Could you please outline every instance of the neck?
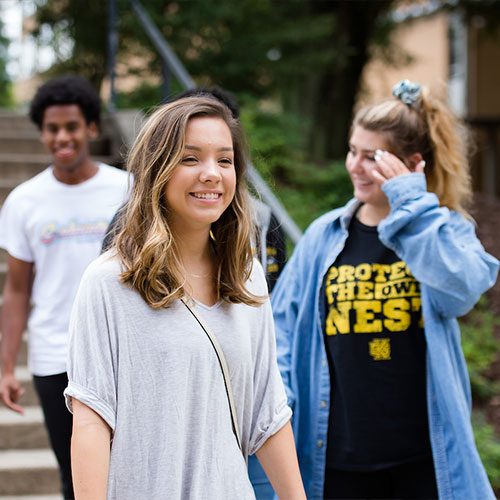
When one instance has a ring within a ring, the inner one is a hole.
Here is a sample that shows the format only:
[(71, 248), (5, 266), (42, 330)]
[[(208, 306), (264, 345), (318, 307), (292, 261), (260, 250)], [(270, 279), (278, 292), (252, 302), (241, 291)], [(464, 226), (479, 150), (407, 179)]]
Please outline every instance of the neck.
[(53, 172), (56, 179), (60, 182), (71, 185), (75, 185), (86, 181), (94, 176), (98, 172), (98, 167), (88, 156), (84, 161), (71, 168), (62, 168), (54, 166)]
[(215, 282), (216, 278), (217, 266), (216, 257), (210, 239), (209, 230), (185, 232), (181, 234), (175, 234), (178, 250), (181, 257), (185, 272), (186, 286), (194, 298), (205, 304), (210, 306), (216, 303), (217, 297)]
[(390, 206), (383, 206), (363, 204), (358, 211), (357, 216), (360, 222), (367, 226), (377, 226), (390, 212)]
[(178, 231), (173, 228), (173, 231), (177, 246), (184, 262), (193, 262), (202, 261), (207, 258), (207, 255), (212, 255), (212, 249), (210, 241), (209, 230), (185, 231)]
[(176, 242), (188, 279), (190, 275), (199, 277), (209, 275), (211, 275), (215, 268), (215, 256), (209, 233), (209, 229), (205, 230), (189, 231), (174, 232)]

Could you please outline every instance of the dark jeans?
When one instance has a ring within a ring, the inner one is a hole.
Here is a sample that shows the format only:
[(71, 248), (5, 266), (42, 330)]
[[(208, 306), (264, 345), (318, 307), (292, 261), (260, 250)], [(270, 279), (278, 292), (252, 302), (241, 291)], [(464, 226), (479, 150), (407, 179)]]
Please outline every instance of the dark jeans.
[(438, 498), (433, 462), (430, 460), (405, 464), (386, 469), (374, 471), (346, 471), (327, 468), (325, 472), (324, 498), (329, 500), (338, 499), (348, 500), (387, 499), (429, 500)]
[(72, 414), (67, 410), (63, 396), (63, 392), (67, 385), (68, 381), (66, 372), (57, 375), (45, 376), (33, 376), (34, 385), (39, 397), (40, 402), (44, 414), (45, 424), (48, 431), (50, 441), (59, 465), (63, 495), (66, 500), (74, 499), (74, 495), (72, 481), (70, 459), (70, 448), (72, 429)]

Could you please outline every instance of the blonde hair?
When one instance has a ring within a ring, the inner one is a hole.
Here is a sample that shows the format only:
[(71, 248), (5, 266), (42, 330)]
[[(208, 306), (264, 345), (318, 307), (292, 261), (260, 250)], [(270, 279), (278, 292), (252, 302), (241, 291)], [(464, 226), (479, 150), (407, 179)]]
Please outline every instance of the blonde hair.
[(425, 173), (428, 191), (435, 193), (439, 199), (441, 205), (457, 211), (471, 219), (467, 209), (472, 197), (472, 190), (468, 159), (469, 136), (465, 125), (451, 111), (445, 103), (431, 96), (427, 88), (422, 88), (421, 95), (414, 104), (408, 105), (396, 97), (373, 105), (365, 106), (357, 112), (353, 121), (353, 128), (357, 126), (383, 134), (391, 152), (403, 160), (415, 153), (420, 153), (426, 162)]
[(164, 193), (174, 170), (180, 162), (184, 151), (186, 127), (190, 119), (202, 116), (221, 118), (227, 124), (232, 136), (236, 177), (235, 195), (230, 205), (216, 222), (212, 224), (213, 244), (217, 259), (216, 296), (229, 302), (259, 305), (263, 299), (252, 294), (245, 288), (245, 283), (250, 276), (253, 258), (251, 244), (254, 228), (248, 209), (248, 194), (244, 178), (246, 167), (246, 143), (239, 121), (231, 116), (229, 109), (215, 99), (204, 97), (186, 97), (160, 107), (151, 116), (143, 127), (130, 152), (127, 162), (128, 170), (134, 177), (132, 192), (123, 219), (125, 223), (115, 238), (116, 250), (125, 268), (119, 278), (138, 292), (148, 305), (154, 308), (166, 307), (186, 295), (184, 269), (181, 257), (169, 224), (169, 208)]

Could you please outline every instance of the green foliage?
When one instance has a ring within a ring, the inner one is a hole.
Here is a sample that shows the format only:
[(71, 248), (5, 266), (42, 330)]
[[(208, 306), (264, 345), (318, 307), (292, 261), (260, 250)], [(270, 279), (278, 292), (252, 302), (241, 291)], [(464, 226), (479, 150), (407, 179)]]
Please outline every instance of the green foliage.
[(487, 375), (487, 371), (500, 354), (500, 342), (495, 336), (494, 331), (494, 327), (500, 325), (500, 318), (492, 313), (488, 308), (487, 300), (484, 296), (472, 311), (465, 317), (461, 319), (462, 346), (467, 362), (473, 395), (477, 398), (485, 399), (491, 397), (500, 391), (500, 382), (491, 380)]
[(158, 105), (161, 101), (161, 90), (160, 86), (151, 84), (144, 82), (132, 91), (128, 92), (121, 92), (117, 94), (116, 103), (117, 108), (124, 109), (142, 109), (144, 110)]
[(6, 70), (7, 60), (8, 62), (8, 50), (9, 42), (7, 38), (3, 35), (3, 23), (0, 18), (0, 107), (9, 107), (13, 106), (13, 99), (12, 88), (11, 83)]
[(500, 489), (500, 438), (495, 432), (492, 426), (486, 423), (483, 413), (475, 409), (472, 415), (472, 421), (475, 439), (479, 454), (493, 488)]
[(107, 39), (107, 3), (99, 0), (34, 0), (37, 8), (35, 17), (36, 25), (33, 34), (41, 45), (48, 45), (54, 50), (57, 62), (46, 75), (51, 76), (69, 73), (79, 74), (86, 77), (98, 90), (106, 73)]
[[(468, 367), (473, 397), (477, 400), (486, 400), (498, 394), (500, 390), (500, 382), (488, 377), (488, 371), (493, 363), (497, 360), (500, 354), (500, 342), (495, 336), (495, 327), (500, 325), (500, 318), (489, 310), (487, 298), (483, 296), (473, 310), (466, 316), (460, 319), (460, 324), (462, 335), (462, 346)], [(500, 489), (500, 438), (492, 426), (486, 423), (484, 412), (480, 410), (474, 410), (472, 414), (472, 422), (477, 448), (491, 483), (495, 489)]]
[(330, 210), (344, 205), (352, 196), (352, 185), (343, 161), (335, 161), (322, 166), (308, 163), (301, 164), (298, 170), (295, 185), (276, 186), (276, 192), (292, 217), (299, 227), (304, 230), (316, 218)]
[(304, 138), (303, 133), (303, 124), (297, 115), (264, 109), (247, 96), (241, 96), (239, 102), (243, 102), (241, 118), (248, 136), (252, 159), (256, 167), (280, 199), (292, 218), (301, 229), (305, 229), (315, 218), (330, 210), (346, 203), (352, 197), (352, 185), (342, 160), (323, 163), (316, 163), (307, 159), (303, 149)]
[[(287, 111), (299, 115), (303, 123), (304, 148), (310, 158), (322, 160), (336, 158), (344, 153), (352, 109), (362, 69), (369, 56), (369, 47), (388, 44), (392, 24), (386, 14), (395, 0), (372, 0), (317, 2), (302, 0), (275, 2), (268, 0), (206, 0), (202, 1), (142, 0), (142, 4), (198, 85), (218, 85), (234, 92), (246, 92), (260, 98), (274, 99)], [(58, 54), (58, 62), (51, 73), (73, 72), (86, 76), (98, 88), (106, 72), (107, 32), (107, 3), (100, 0), (35, 0), (37, 7), (36, 17), (38, 25), (34, 33), (40, 43), (51, 45)], [(119, 17), (119, 49), (117, 71), (121, 77), (133, 73), (148, 78), (161, 72), (160, 60), (134, 14), (128, 0), (117, 0)], [(67, 54), (68, 40), (73, 42), (71, 53)]]

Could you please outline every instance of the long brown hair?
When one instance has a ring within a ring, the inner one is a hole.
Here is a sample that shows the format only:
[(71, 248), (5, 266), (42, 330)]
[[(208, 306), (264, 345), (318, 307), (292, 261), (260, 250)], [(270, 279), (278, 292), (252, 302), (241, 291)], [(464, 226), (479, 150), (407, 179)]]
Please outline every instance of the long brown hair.
[(428, 191), (435, 193), (439, 199), (441, 205), (457, 211), (470, 218), (467, 209), (472, 197), (472, 192), (468, 158), (469, 134), (463, 122), (455, 116), (444, 102), (430, 95), (429, 90), (423, 87), (420, 96), (416, 102), (410, 106), (396, 97), (373, 105), (365, 106), (356, 113), (353, 123), (353, 128), (358, 125), (368, 130), (381, 133), (386, 141), (391, 152), (401, 158), (407, 158), (416, 153), (420, 153), (426, 162), (425, 173)]
[(160, 107), (151, 116), (143, 127), (130, 152), (127, 162), (128, 169), (135, 180), (124, 218), (125, 224), (116, 237), (116, 249), (125, 269), (120, 276), (121, 280), (135, 289), (152, 308), (166, 307), (186, 294), (184, 269), (175, 239), (169, 224), (169, 208), (164, 195), (166, 186), (174, 170), (180, 162), (184, 151), (186, 127), (190, 119), (201, 116), (222, 118), (232, 134), (236, 175), (236, 186), (234, 199), (218, 220), (212, 224), (213, 242), (217, 258), (216, 296), (229, 302), (259, 305), (263, 299), (252, 294), (244, 286), (251, 273), (253, 258), (251, 244), (253, 236), (253, 225), (248, 207), (248, 194), (245, 182), (247, 151), (246, 141), (239, 120), (233, 118), (228, 108), (214, 99), (203, 97), (186, 97)]

